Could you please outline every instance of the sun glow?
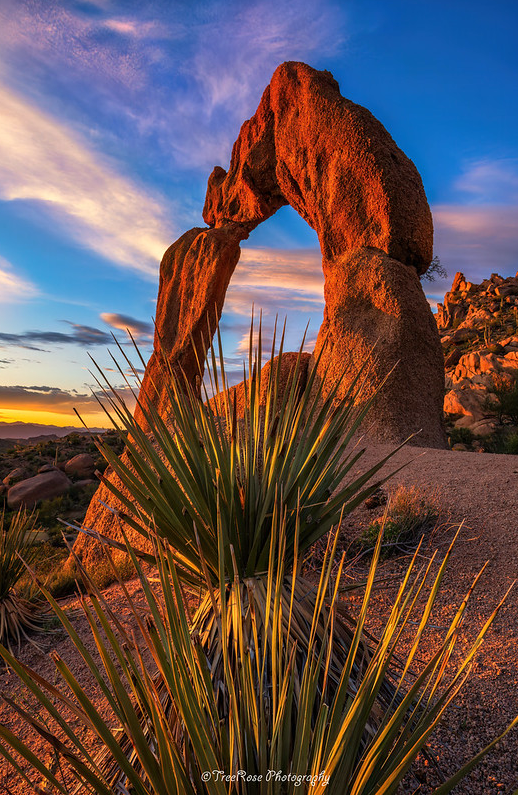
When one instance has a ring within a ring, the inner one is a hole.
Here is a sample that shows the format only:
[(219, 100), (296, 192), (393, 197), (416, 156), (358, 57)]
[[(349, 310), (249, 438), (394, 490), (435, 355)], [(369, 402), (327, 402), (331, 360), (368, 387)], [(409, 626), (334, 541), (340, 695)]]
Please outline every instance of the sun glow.
[[(40, 410), (21, 410), (4, 408), (0, 407), (0, 422), (17, 422), (32, 423), (44, 425), (52, 425), (60, 427), (70, 426), (80, 428), (84, 427), (80, 419), (72, 412), (69, 413)], [(84, 422), (88, 427), (107, 427), (106, 415), (102, 411), (92, 412), (91, 411), (80, 414)]]

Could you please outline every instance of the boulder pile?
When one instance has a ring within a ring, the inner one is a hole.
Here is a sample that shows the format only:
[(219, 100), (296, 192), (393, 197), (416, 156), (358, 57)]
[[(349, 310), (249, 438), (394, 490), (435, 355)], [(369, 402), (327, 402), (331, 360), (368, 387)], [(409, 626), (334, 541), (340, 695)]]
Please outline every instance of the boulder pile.
[(7, 504), (10, 509), (25, 508), (30, 509), (45, 500), (49, 500), (66, 494), (72, 486), (82, 488), (96, 482), (94, 478), (95, 466), (95, 461), (92, 456), (87, 453), (81, 453), (57, 465), (46, 463), (39, 467), (35, 475), (30, 475), (28, 469), (21, 467), (17, 467), (9, 472), (0, 483), (0, 496), (5, 494), (7, 498)]
[(511, 390), (518, 381), (518, 276), (505, 278), (495, 273), (478, 284), (469, 281), (459, 271), (455, 276), (451, 290), (445, 295), (444, 304), (438, 304), (436, 320), (445, 357), (445, 380), (446, 390), (444, 408), (446, 416), (457, 427), (469, 428), (476, 435), (483, 436), (493, 433), (498, 422), (498, 393), (502, 390)]

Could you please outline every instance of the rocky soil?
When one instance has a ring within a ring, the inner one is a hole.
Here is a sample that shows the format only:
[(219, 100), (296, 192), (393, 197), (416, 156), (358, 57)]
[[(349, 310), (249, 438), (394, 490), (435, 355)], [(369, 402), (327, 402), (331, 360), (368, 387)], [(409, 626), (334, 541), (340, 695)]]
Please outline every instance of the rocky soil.
[[(516, 511), (518, 499), (518, 458), (513, 456), (410, 448), (403, 448), (386, 468), (387, 472), (406, 465), (386, 486), (390, 492), (400, 484), (417, 487), (439, 505), (441, 513), (437, 530), (423, 550), (423, 562), (436, 547), (445, 552), (460, 523), (464, 521), (431, 623), (431, 630), (426, 634), (420, 653), (420, 660), (428, 659), (477, 573), (488, 560), (488, 565), (472, 598), (462, 628), (456, 660), (466, 651), (485, 621), (518, 575), (518, 521)], [(444, 774), (450, 774), (504, 730), (518, 712), (518, 603), (514, 590), (508, 598), (477, 656), (467, 683), (450, 708), (430, 747)], [(518, 787), (518, 730), (514, 730), (476, 769), (465, 782), (454, 789), (455, 795), (514, 795)], [(422, 760), (417, 767), (420, 781), (410, 778), (402, 792), (428, 795), (439, 782), (438, 773)], [(380, 512), (362, 507), (348, 519), (347, 528), (352, 538)], [(379, 618), (372, 623), (374, 631), (387, 612), (395, 595), (395, 585), (381, 588), (375, 601)], [(382, 562), (382, 574), (399, 577), (408, 563), (408, 557)], [(390, 450), (388, 446), (369, 446), (361, 468)]]

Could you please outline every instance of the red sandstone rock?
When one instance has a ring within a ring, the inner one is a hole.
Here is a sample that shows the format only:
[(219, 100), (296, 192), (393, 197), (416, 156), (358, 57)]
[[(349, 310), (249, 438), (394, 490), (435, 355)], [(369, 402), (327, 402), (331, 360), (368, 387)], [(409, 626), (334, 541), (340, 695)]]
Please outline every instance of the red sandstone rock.
[[(411, 434), (417, 434), (410, 442), (421, 446), (440, 447), (444, 445), (442, 414), (444, 387), (444, 360), (438, 339), (436, 325), (415, 269), (404, 266), (379, 251), (361, 249), (336, 261), (326, 280), (324, 319), (317, 339), (315, 355), (327, 341), (318, 369), (324, 381), (324, 392), (333, 385), (345, 370), (347, 374), (337, 396), (343, 396), (350, 382), (350, 377), (369, 361), (371, 366), (365, 380), (364, 396), (368, 397), (379, 390), (368, 416), (364, 430), (373, 438), (391, 442), (402, 441)], [(380, 387), (380, 382), (388, 376), (386, 383)]]

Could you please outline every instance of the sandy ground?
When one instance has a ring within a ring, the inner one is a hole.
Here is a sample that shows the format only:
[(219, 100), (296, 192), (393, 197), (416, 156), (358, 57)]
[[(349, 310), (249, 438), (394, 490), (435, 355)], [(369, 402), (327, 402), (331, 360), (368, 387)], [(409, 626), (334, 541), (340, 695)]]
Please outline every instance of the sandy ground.
[[(441, 527), (433, 539), (445, 550), (455, 525), (464, 522), (433, 618), (433, 626), (444, 627), (465, 594), (475, 574), (487, 559), (489, 564), (473, 599), (464, 624), (459, 646), (465, 649), (518, 573), (518, 457), (406, 447), (391, 460), (388, 470), (409, 464), (386, 485), (389, 491), (398, 483), (418, 485), (423, 491), (436, 494), (441, 506)], [(469, 681), (448, 712), (431, 745), (432, 755), (439, 758), (441, 770), (450, 775), (465, 761), (504, 729), (518, 711), (517, 639), (518, 625), (517, 590), (509, 597), (478, 656)], [(455, 792), (464, 795), (501, 793), (512, 795), (518, 786), (518, 729), (509, 735)], [(412, 777), (400, 792), (429, 794), (439, 782), (436, 772), (422, 762), (416, 767), (420, 781)], [(42, 645), (46, 654), (55, 647), (76, 671), (81, 665), (62, 633), (43, 638)], [(48, 657), (25, 644), (19, 657), (45, 675), (52, 676), (53, 665)], [(17, 785), (3, 764), (0, 774), (0, 792), (25, 793), (28, 787)], [(377, 595), (376, 612), (381, 617), (389, 606), (396, 587), (386, 586)], [(377, 514), (362, 508), (347, 520), (352, 532)], [(119, 586), (111, 586), (106, 595), (119, 613), (124, 616), (124, 601)], [(12, 694), (19, 691), (15, 677), (4, 672), (0, 676), (0, 690)], [(389, 446), (370, 447), (362, 460), (362, 468), (390, 450)], [(17, 722), (8, 709), (3, 705), (0, 709), (0, 719), (16, 729)], [(385, 573), (400, 573), (404, 561), (383, 564)], [(78, 614), (74, 620), (80, 634), (88, 639), (86, 623)], [(423, 659), (432, 651), (435, 638), (433, 631), (427, 636)], [(137, 583), (130, 583), (131, 591), (137, 593)]]
[[(395, 455), (383, 472), (407, 465), (384, 486), (390, 492), (397, 484), (414, 485), (438, 499), (441, 510), (440, 526), (432, 542), (445, 552), (457, 526), (464, 520), (432, 620), (434, 626), (445, 627), (483, 564), (489, 562), (482, 578), (471, 599), (464, 623), (458, 651), (467, 650), (485, 621), (511, 584), (518, 576), (518, 457), (478, 453), (405, 447)], [(502, 731), (518, 713), (518, 584), (506, 601), (476, 658), (469, 680), (450, 708), (431, 746), (443, 772), (450, 775)], [(501, 793), (512, 795), (518, 789), (518, 729), (514, 729), (500, 744), (454, 792), (465, 795)], [(416, 781), (404, 791), (424, 793), (431, 792), (440, 783), (434, 772), (420, 766), (430, 786), (423, 784), (419, 790)], [(352, 530), (370, 521), (378, 512), (360, 508), (348, 520)], [(368, 447), (362, 462), (363, 468), (389, 452), (391, 446)], [(386, 588), (378, 597), (381, 615), (386, 611), (395, 593), (395, 588)], [(401, 572), (408, 560), (384, 564), (384, 573)], [(431, 651), (438, 635), (428, 634), (422, 653), (425, 658)]]

